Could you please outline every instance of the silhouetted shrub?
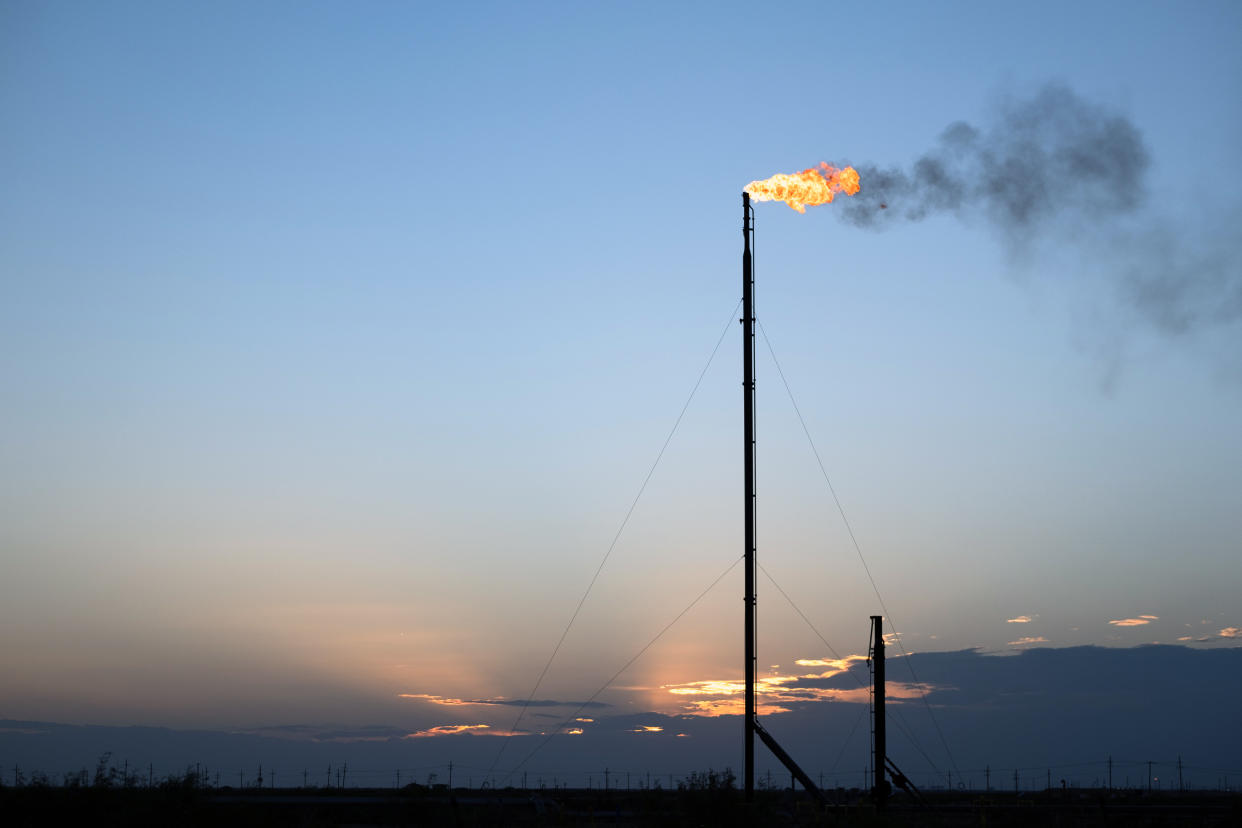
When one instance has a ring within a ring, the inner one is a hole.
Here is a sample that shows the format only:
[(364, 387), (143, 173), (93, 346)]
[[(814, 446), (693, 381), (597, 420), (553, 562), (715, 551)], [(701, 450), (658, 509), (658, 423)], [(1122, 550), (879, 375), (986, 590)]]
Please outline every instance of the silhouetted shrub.
[(731, 768), (726, 767), (723, 771), (719, 772), (709, 768), (705, 773), (693, 772), (684, 780), (678, 782), (678, 791), (687, 791), (727, 792), (736, 789), (736, 777)]

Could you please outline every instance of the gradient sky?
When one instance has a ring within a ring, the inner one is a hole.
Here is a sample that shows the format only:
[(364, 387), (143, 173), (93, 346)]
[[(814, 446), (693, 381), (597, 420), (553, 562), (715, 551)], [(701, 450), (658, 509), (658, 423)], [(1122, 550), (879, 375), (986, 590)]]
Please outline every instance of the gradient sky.
[[(407, 693), (466, 699), (524, 698), (615, 534), (740, 295), (740, 190), (749, 181), (822, 161), (910, 165), (955, 120), (984, 124), (1003, 103), (1057, 82), (1136, 125), (1151, 157), (1142, 209), (1097, 237), (1060, 224), (1018, 252), (982, 216), (965, 212), (869, 232), (838, 221), (837, 203), (798, 214), (777, 203), (757, 207), (757, 309), (904, 645), (913, 650), (1148, 643), (1222, 646), (1242, 625), (1242, 342), (1238, 181), (1242, 176), (1242, 8), (1235, 3), (635, 4), (62, 3), (4, 1), (0, 14), (0, 656), (0, 716), (74, 722), (249, 727), (315, 722), (433, 727), (469, 723)], [(538, 695), (549, 700), (586, 699), (740, 555), (739, 338), (734, 324)], [(881, 611), (763, 342), (759, 346), (760, 562), (841, 655), (866, 651), (869, 614)], [(602, 696), (630, 710), (679, 710), (667, 686), (741, 677), (739, 567)], [(1199, 322), (1174, 331), (1128, 299), (1109, 253), (1134, 238), (1165, 240), (1202, 290)], [(831, 654), (761, 574), (760, 661), (777, 675)]]

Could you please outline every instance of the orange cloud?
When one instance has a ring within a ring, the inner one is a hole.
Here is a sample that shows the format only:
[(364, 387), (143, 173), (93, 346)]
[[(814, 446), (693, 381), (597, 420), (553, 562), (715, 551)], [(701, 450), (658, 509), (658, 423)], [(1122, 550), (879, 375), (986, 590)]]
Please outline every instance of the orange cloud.
[[(799, 666), (810, 667), (829, 667), (836, 671), (832, 675), (848, 671), (854, 662), (866, 662), (866, 657), (861, 655), (849, 655), (844, 658), (836, 659), (819, 658), (813, 659), (798, 659), (794, 662)], [(821, 677), (829, 677), (829, 674), (821, 674)]]
[(1242, 638), (1242, 629), (1235, 627), (1228, 627), (1220, 630), (1219, 635), (1222, 638), (1235, 639)]
[[(854, 688), (821, 687), (823, 680), (835, 677), (847, 671), (853, 663), (865, 661), (865, 656), (852, 655), (841, 659), (799, 659), (795, 662), (801, 666), (828, 666), (825, 672), (800, 675), (774, 675), (756, 679), (756, 706), (760, 714), (788, 713), (795, 704), (828, 701), (855, 703), (870, 703), (870, 688), (864, 684)], [(682, 710), (690, 715), (705, 716), (744, 715), (744, 682), (737, 680), (704, 680), (663, 686), (669, 694), (679, 698)], [(895, 701), (920, 697), (926, 691), (918, 685), (895, 682), (888, 682), (888, 698)]]
[(640, 733), (657, 733), (662, 732), (664, 728), (660, 726), (639, 726), (638, 728), (634, 728), (631, 732)]
[(1026, 646), (1041, 643), (1048, 643), (1048, 639), (1042, 636), (1032, 637), (1031, 636), (1019, 638), (1018, 640), (1008, 642), (1008, 645), (1013, 646)]
[[(484, 730), (489, 730), (491, 726), (484, 724), (477, 724), (475, 725), (448, 725), (438, 726), (422, 731), (408, 734), (403, 738), (426, 738), (438, 736), (453, 735), (464, 733), (475, 733)], [(489, 735), (499, 735), (494, 733)]]
[(1137, 617), (1112, 620), (1108, 622), (1111, 625), (1122, 627), (1140, 626), (1149, 624), (1152, 620), (1158, 620), (1158, 616), (1152, 615), (1141, 615)]
[(1029, 623), (1039, 616), (1035, 616), (1021, 615), (1014, 618), (1008, 619), (1007, 618), (1006, 623), (1016, 623), (1020, 624)]
[(487, 702), (477, 702), (460, 699), (427, 694), (422, 694), (400, 693), (397, 697), (409, 699), (419, 699), (446, 706), (463, 706), (479, 704), (484, 704)]
[[(693, 700), (683, 705), (683, 712), (690, 715), (709, 717), (714, 717), (728, 715), (743, 715), (745, 711), (744, 699), (736, 698), (728, 699), (709, 699)], [(771, 715), (790, 712), (790, 708), (757, 700), (756, 708), (759, 715)]]
[(582, 702), (541, 699), (534, 699), (524, 700), (501, 697), (474, 699), (463, 699), (423, 693), (401, 693), (396, 696), (400, 698), (421, 700), (444, 706), (498, 706), (544, 708), (551, 707), (565, 707), (577, 705), (593, 708), (604, 708), (610, 706), (604, 703), (592, 701)]

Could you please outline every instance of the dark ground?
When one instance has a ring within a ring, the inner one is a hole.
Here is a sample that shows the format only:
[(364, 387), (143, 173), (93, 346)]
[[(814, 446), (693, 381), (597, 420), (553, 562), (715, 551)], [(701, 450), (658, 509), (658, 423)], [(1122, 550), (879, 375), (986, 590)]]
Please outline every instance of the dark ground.
[(753, 804), (747, 807), (738, 791), (633, 791), (567, 790), (531, 792), (512, 789), (493, 792), (458, 789), (452, 793), (412, 785), (402, 790), (318, 789), (251, 790), (175, 788), (24, 787), (0, 789), (0, 824), (14, 828), (51, 825), (82, 826), (306, 826), (494, 826), (523, 825), (786, 826), (1135, 826), (1139, 828), (1173, 826), (1242, 826), (1242, 795), (1210, 792), (1156, 793), (1073, 790), (1041, 793), (929, 794), (927, 806), (917, 806), (898, 796), (881, 812), (854, 792), (832, 792), (841, 804), (823, 809), (802, 793), (759, 791)]

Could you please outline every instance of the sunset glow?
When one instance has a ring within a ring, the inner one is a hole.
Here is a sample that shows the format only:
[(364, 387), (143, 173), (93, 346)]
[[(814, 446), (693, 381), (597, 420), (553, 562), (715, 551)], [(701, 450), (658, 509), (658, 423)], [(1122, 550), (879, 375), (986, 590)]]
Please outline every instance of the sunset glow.
[[(830, 666), (826, 671), (799, 675), (772, 675), (756, 678), (757, 706), (761, 714), (770, 715), (788, 712), (797, 705), (821, 702), (870, 703), (870, 686), (861, 678), (854, 687), (827, 687), (824, 683), (848, 672), (851, 666), (867, 660), (863, 655), (851, 655), (841, 659), (798, 659), (794, 662), (801, 666)], [(690, 715), (703, 716), (739, 715), (744, 714), (744, 681), (720, 679), (665, 685), (661, 689), (677, 699), (681, 711)], [(919, 697), (934, 688), (888, 680), (888, 698), (896, 702)]]

